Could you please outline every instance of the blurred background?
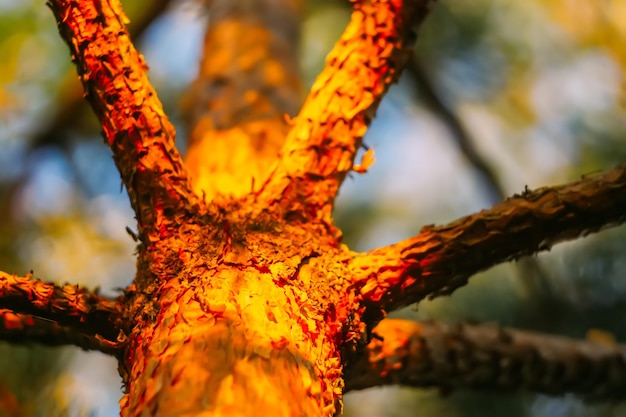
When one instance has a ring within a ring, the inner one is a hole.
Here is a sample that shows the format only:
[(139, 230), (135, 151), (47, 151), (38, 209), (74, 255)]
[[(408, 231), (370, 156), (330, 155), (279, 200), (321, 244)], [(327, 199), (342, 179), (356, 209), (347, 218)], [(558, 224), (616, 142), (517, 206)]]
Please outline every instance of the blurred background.
[[(622, 0), (528, 0), (520, 3), (507, 0), (440, 0), (420, 31), (416, 57), (383, 102), (364, 142), (375, 150), (377, 161), (366, 175), (352, 174), (342, 189), (335, 215), (348, 243), (354, 250), (366, 250), (417, 234), (424, 224), (442, 224), (489, 206), (507, 196), (531, 188), (567, 182), (626, 162), (626, 79), (626, 3)], [(133, 214), (94, 115), (81, 102), (81, 92), (67, 48), (58, 35), (52, 15), (41, 0), (0, 0), (0, 270), (21, 274), (31, 270), (44, 279), (83, 283), (112, 295), (132, 281), (134, 270), (134, 244), (124, 227), (135, 229)], [(502, 265), (473, 278), (470, 284), (446, 298), (425, 302), (394, 314), (406, 318), (450, 321), (475, 320), (584, 338), (589, 329), (600, 329), (626, 341), (626, 256), (626, 230), (623, 226), (576, 242), (563, 244), (532, 259)], [(15, 347), (0, 342), (0, 416), (117, 416), (121, 382), (113, 359), (71, 348)], [(626, 416), (626, 407), (615, 404), (585, 404), (574, 397), (553, 398), (525, 393), (458, 391), (443, 395), (437, 390), (402, 389), (390, 387), (347, 394), (345, 412), (349, 416), (477, 416), (537, 417), (558, 416)], [(123, 1), (138, 45), (151, 68), (151, 79), (178, 129), (180, 148), (184, 150), (186, 133), (179, 108), (187, 87), (195, 75), (207, 16), (198, 0)], [(301, 58), (303, 74), (310, 85), (349, 18), (349, 3), (335, 0), (311, 0), (305, 14)]]

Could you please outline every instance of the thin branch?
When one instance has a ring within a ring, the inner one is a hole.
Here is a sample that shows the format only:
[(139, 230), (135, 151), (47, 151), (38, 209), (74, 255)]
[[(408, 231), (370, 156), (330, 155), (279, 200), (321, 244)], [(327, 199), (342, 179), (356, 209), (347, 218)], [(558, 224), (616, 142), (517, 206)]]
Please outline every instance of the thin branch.
[(56, 322), (39, 318), (31, 315), (15, 314), (10, 310), (0, 309), (0, 340), (13, 344), (37, 344), (54, 347), (63, 346), (76, 346), (89, 351), (97, 351), (114, 356), (120, 354), (120, 345), (117, 343), (113, 343), (97, 336), (85, 334), (72, 328), (60, 326)]
[(197, 80), (192, 84), (186, 106), (191, 126), (191, 140), (186, 160), (196, 193), (211, 201), (218, 195), (242, 196), (251, 193), (254, 184), (262, 184), (270, 174), (289, 128), (285, 115), (294, 116), (301, 105), (302, 91), (298, 63), (302, 0), (214, 0), (209, 3), (208, 11), (210, 22), (204, 41), (204, 51)]
[(508, 329), (495, 326), (462, 324), (452, 325), (430, 322), (417, 323), (404, 320), (385, 319), (374, 330), (375, 335), (358, 361), (349, 365), (345, 380), (346, 390), (361, 389), (379, 385), (398, 384), (420, 387), (438, 387), (448, 390), (454, 388), (506, 389), (523, 389), (551, 395), (574, 393), (595, 400), (626, 400), (626, 346), (576, 340), (545, 334)]
[[(41, 123), (41, 128), (30, 141), (31, 148), (37, 148), (53, 144), (63, 147), (67, 146), (69, 142), (64, 134), (69, 128), (73, 127), (78, 119), (77, 115), (86, 110), (81, 87), (76, 81), (75, 69), (62, 77), (63, 81), (54, 100), (56, 108), (51, 110), (53, 114), (51, 120)], [(133, 39), (139, 38), (148, 27), (164, 12), (171, 0), (153, 0), (148, 2), (138, 15), (128, 26), (129, 33)]]
[(326, 66), (315, 82), (303, 107), (295, 121), (282, 150), (280, 163), (270, 179), (258, 195), (270, 205), (278, 204), (285, 214), (298, 215), (304, 218), (319, 218), (329, 221), (334, 199), (345, 176), (352, 169), (354, 156), (381, 100), (391, 83), (396, 81), (406, 61), (411, 54), (415, 38), (415, 30), (425, 17), (430, 7), (431, 0), (381, 0), (356, 3), (350, 23), (341, 38), (328, 56)]
[(124, 25), (127, 21), (118, 0), (50, 0), (48, 4), (56, 17), (60, 33), (69, 46), (88, 100), (102, 124), (105, 139), (113, 152), (114, 159), (130, 197), (142, 237), (146, 236), (149, 241), (164, 237), (175, 223), (171, 217), (181, 213), (191, 204), (197, 203), (195, 196), (191, 193), (188, 178), (182, 164), (182, 159), (175, 147), (175, 131), (165, 114), (154, 90), (150, 84), (146, 73), (147, 67), (142, 57), (133, 46)]
[(607, 227), (619, 225), (626, 220), (626, 166), (621, 166), (603, 174), (561, 186), (540, 188), (534, 191), (527, 190), (521, 195), (516, 195), (489, 209), (462, 218), (445, 226), (425, 226), (418, 236), (354, 257), (351, 265), (355, 288), (362, 298), (362, 302), (374, 322), (384, 316), (384, 312), (418, 301), (428, 296), (432, 297), (449, 294), (466, 283), (469, 277), (496, 264), (549, 249), (556, 243), (577, 238)]
[(469, 133), (463, 124), (457, 116), (445, 103), (436, 90), (428, 74), (415, 56), (407, 65), (407, 71), (414, 79), (419, 95), (427, 106), (442, 122), (449, 130), (453, 139), (461, 152), (466, 158), (480, 176), (481, 179), (489, 198), (490, 204), (503, 200), (506, 196), (504, 189), (495, 172), (488, 162), (482, 156), (475, 147)]
[(34, 279), (31, 274), (24, 276), (17, 276), (0, 271), (0, 309), (8, 309), (17, 314), (25, 314), (52, 321), (58, 324), (92, 336), (96, 336), (112, 343), (116, 343), (121, 330), (121, 300), (110, 300), (77, 285), (69, 285), (59, 286)]

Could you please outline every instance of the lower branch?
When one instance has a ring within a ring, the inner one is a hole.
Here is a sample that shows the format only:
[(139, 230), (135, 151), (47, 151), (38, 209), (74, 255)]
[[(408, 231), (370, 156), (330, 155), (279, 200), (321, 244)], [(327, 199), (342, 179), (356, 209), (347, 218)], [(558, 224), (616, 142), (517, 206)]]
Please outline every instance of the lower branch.
[(54, 347), (63, 346), (76, 346), (89, 351), (99, 351), (106, 354), (115, 355), (119, 354), (119, 345), (105, 340), (99, 337), (82, 333), (71, 328), (61, 326), (52, 321), (28, 315), (16, 314), (9, 310), (4, 309), (0, 309), (0, 341), (4, 341), (12, 344), (37, 344)]
[(349, 366), (345, 378), (346, 390), (367, 388), (379, 385), (398, 384), (420, 387), (436, 386), (441, 388), (524, 389), (551, 395), (575, 393), (591, 399), (623, 400), (626, 386), (626, 346), (575, 340), (537, 333), (520, 331), (485, 325), (445, 325), (440, 323), (385, 319), (374, 330), (374, 337), (359, 360)]
[[(81, 85), (76, 81), (76, 72), (72, 69), (60, 78), (59, 89), (54, 97), (55, 109), (50, 109), (52, 114), (50, 120), (40, 122), (40, 131), (36, 132), (34, 136), (29, 142), (31, 149), (41, 148), (52, 145), (66, 149), (70, 146), (72, 135), (67, 134), (69, 130), (75, 129), (87, 109)], [(132, 39), (138, 39), (155, 20), (164, 13), (171, 0), (152, 0), (145, 5), (137, 16), (130, 16), (131, 20), (128, 29)]]
[(0, 309), (8, 309), (17, 314), (25, 314), (52, 321), (57, 324), (106, 341), (114, 344), (118, 341), (121, 319), (120, 315), (121, 307), (120, 300), (110, 300), (77, 285), (69, 285), (59, 286), (32, 278), (31, 274), (21, 277), (0, 271)]
[(489, 209), (462, 218), (445, 226), (425, 226), (418, 236), (370, 252), (352, 259), (352, 268), (354, 284), (374, 322), (384, 316), (384, 312), (418, 301), (428, 296), (432, 297), (449, 294), (466, 283), (469, 277), (496, 264), (549, 249), (556, 243), (577, 238), (607, 227), (619, 225), (626, 220), (626, 166), (621, 166), (603, 174), (560, 186), (543, 188), (516, 195)]

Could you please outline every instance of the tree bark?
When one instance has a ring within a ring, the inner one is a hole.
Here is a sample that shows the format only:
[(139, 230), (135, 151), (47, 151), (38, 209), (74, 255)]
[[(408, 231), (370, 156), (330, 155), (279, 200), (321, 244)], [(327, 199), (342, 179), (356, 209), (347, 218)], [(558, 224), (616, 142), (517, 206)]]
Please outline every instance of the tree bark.
[[(333, 225), (331, 213), (338, 188), (352, 167), (361, 139), (389, 85), (397, 79), (412, 47), (416, 27), (429, 12), (429, 0), (385, 0), (356, 2), (352, 19), (292, 125), (284, 123), (283, 112), (292, 112), (298, 83), (290, 72), (293, 28), (270, 30), (266, 27), (276, 15), (239, 15), (235, 3), (213, 0), (215, 26), (209, 29), (201, 74), (198, 112), (191, 115), (195, 128), (187, 164), (175, 148), (175, 132), (147, 78), (144, 60), (134, 48), (124, 27), (125, 17), (117, 0), (50, 0), (50, 5), (74, 58), (88, 99), (101, 121), (106, 142), (111, 149), (139, 224), (137, 276), (117, 302), (72, 286), (57, 286), (30, 279), (0, 274), (0, 308), (11, 308), (11, 314), (24, 314), (56, 320), (59, 324), (114, 342), (126, 391), (121, 401), (121, 416), (329, 416), (341, 411), (344, 366), (358, 360), (372, 337), (372, 328), (391, 310), (424, 297), (446, 294), (466, 282), (471, 274), (500, 262), (548, 248), (554, 243), (626, 221), (626, 170), (622, 167), (595, 178), (518, 195), (491, 209), (440, 227), (425, 227), (420, 236), (360, 255), (341, 244), (341, 232)], [(225, 33), (242, 37), (243, 49), (259, 50), (234, 66), (232, 50), (209, 48)], [(276, 3), (264, 0), (280, 16), (297, 16), (298, 2)], [(240, 155), (257, 156), (259, 164), (251, 169), (241, 157), (236, 164), (219, 160)], [(273, 58), (282, 63), (277, 78), (267, 69)], [(252, 87), (229, 80), (235, 74), (251, 78)], [(210, 151), (219, 142), (226, 156)], [(219, 104), (226, 96), (229, 107), (222, 112)], [(226, 146), (231, 138), (238, 138), (232, 151)], [(271, 91), (268, 97), (258, 97), (265, 90)]]

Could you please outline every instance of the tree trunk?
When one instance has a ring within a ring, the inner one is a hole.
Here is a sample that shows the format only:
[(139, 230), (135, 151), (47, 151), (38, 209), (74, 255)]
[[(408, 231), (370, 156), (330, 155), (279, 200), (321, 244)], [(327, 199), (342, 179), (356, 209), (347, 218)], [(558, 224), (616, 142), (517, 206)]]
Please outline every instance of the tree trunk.
[[(331, 216), (336, 193), (349, 172), (366, 170), (368, 162), (354, 168), (355, 154), (385, 92), (398, 77), (412, 50), (415, 29), (427, 14), (431, 2), (424, 0), (355, 1), (353, 17), (295, 119), (284, 116), (294, 111), (300, 85), (293, 73), (298, 28), (280, 22), (298, 17), (299, 1), (262, 0), (265, 6), (248, 15), (243, 9), (257, 2), (208, 1), (219, 20), (207, 34), (204, 59), (195, 89), (191, 147), (185, 163), (175, 146), (175, 132), (146, 76), (146, 65), (130, 41), (121, 7), (116, 0), (49, 0), (61, 33), (70, 48), (87, 96), (102, 124), (106, 143), (111, 148), (138, 222), (137, 275), (120, 299), (108, 300), (75, 285), (59, 286), (0, 272), (0, 336), (17, 340), (11, 325), (33, 330), (22, 334), (54, 336), (50, 344), (70, 343), (116, 355), (126, 391), (121, 401), (121, 416), (329, 416), (340, 412), (345, 377), (354, 376), (353, 387), (405, 381), (418, 385), (442, 380), (449, 367), (438, 366), (435, 379), (415, 377), (431, 359), (424, 337), (447, 342), (440, 352), (460, 352), (455, 340), (463, 340), (463, 350), (484, 333), (505, 347), (480, 346), (479, 352), (496, 352), (502, 366), (483, 360), (494, 369), (479, 384), (494, 386), (507, 363), (525, 363), (527, 353), (543, 352), (539, 369), (531, 377), (539, 391), (560, 392), (569, 386), (556, 378), (548, 380), (542, 369), (562, 369), (562, 362), (550, 368), (551, 357), (560, 354), (569, 342), (551, 340), (550, 350), (536, 348), (542, 336), (464, 328), (462, 333), (438, 326), (395, 326), (398, 335), (384, 343), (384, 325), (379, 334), (373, 330), (389, 311), (429, 296), (445, 295), (465, 284), (470, 276), (495, 264), (550, 248), (554, 244), (626, 221), (626, 167), (565, 185), (525, 192), (484, 211), (441, 227), (426, 226), (418, 236), (359, 255), (345, 246)], [(580, 362), (592, 369), (626, 357), (626, 348), (606, 349), (584, 358), (591, 346), (578, 344), (567, 372), (578, 372)], [(476, 381), (476, 377), (460, 378), (467, 369), (464, 361), (454, 369), (459, 381)], [(231, 34), (242, 42), (209, 48)], [(256, 51), (249, 56), (238, 56), (239, 49)], [(487, 375), (473, 366), (472, 375)]]
[(250, 201), (242, 203), (239, 211), (231, 211), (222, 218), (220, 223), (199, 224), (203, 219), (188, 219), (180, 225), (180, 235), (158, 243), (153, 249), (142, 253), (146, 269), (139, 274), (155, 274), (154, 283), (128, 294), (130, 302), (125, 315), (137, 323), (131, 331), (130, 342), (123, 364), (128, 393), (122, 401), (123, 416), (152, 415), (156, 416), (211, 415), (245, 416), (256, 415), (291, 416), (313, 416), (330, 415), (339, 409), (342, 387), (340, 349), (344, 340), (359, 329), (359, 322), (349, 315), (354, 308), (345, 296), (349, 292), (346, 268), (336, 261), (347, 256), (322, 227), (308, 224), (295, 227), (267, 214), (250, 212)]

